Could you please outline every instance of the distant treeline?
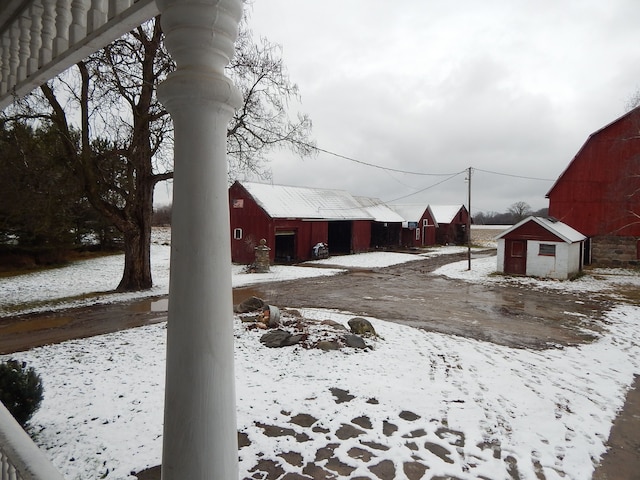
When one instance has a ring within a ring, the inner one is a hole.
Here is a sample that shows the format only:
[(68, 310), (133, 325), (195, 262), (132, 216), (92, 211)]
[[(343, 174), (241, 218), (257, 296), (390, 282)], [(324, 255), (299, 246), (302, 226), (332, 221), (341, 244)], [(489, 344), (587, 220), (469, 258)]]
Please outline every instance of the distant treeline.
[(545, 217), (548, 217), (548, 208), (544, 208), (536, 211), (516, 212), (508, 211), (503, 213), (491, 212), (480, 212), (473, 215), (473, 223), (477, 225), (511, 225), (516, 223), (530, 215)]

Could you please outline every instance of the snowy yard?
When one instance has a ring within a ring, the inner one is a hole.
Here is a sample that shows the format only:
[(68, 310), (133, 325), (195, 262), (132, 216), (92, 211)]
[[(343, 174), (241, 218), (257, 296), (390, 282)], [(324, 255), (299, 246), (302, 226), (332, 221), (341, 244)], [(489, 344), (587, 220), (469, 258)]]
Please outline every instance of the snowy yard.
[[(240, 451), (241, 479), (258, 459), (279, 459), (278, 454), (295, 451), (306, 462), (314, 462), (317, 449), (329, 442), (339, 443), (334, 454), (344, 462), (357, 465), (351, 476), (368, 475), (368, 468), (384, 459), (393, 461), (397, 472), (415, 456), (429, 468), (427, 476), (448, 475), (462, 479), (507, 478), (514, 464), (522, 478), (537, 480), (541, 472), (546, 479), (588, 479), (604, 450), (609, 430), (635, 374), (640, 373), (640, 308), (621, 302), (605, 315), (606, 333), (592, 344), (539, 351), (517, 349), (443, 334), (426, 332), (370, 318), (381, 338), (368, 353), (349, 349), (329, 352), (295, 349), (266, 349), (258, 342), (262, 332), (248, 331), (235, 320), (237, 409), (238, 427), (252, 442)], [(132, 479), (131, 473), (160, 463), (162, 436), (165, 324), (158, 324), (86, 339), (65, 342), (11, 355), (36, 368), (45, 383), (45, 401), (31, 422), (38, 441), (67, 479)], [(64, 306), (96, 302), (96, 298), (74, 301), (57, 299), (112, 289), (120, 277), (120, 256), (76, 263), (63, 269), (1, 280), (0, 315), (7, 315), (21, 302), (30, 302), (29, 309), (38, 309), (51, 302)], [(255, 282), (340, 273), (339, 266), (382, 266), (415, 259), (414, 255), (378, 254), (330, 258), (327, 262), (337, 268), (275, 267), (272, 274), (243, 274), (240, 267), (234, 268), (233, 285), (238, 286)], [(570, 283), (518, 279), (527, 288), (601, 292), (626, 284), (640, 287), (638, 272), (602, 271)], [(472, 271), (466, 271), (466, 261), (446, 265), (435, 273), (474, 282), (498, 284), (515, 280), (493, 275), (496, 257), (474, 259)], [(319, 423), (307, 442), (297, 442), (291, 437), (266, 437), (257, 424), (286, 425), (295, 414), (311, 414)], [(159, 240), (153, 247), (154, 290), (146, 295), (167, 293), (169, 247)], [(340, 427), (366, 415), (373, 427), (357, 438), (340, 439), (336, 434)], [(355, 461), (347, 452), (368, 443), (386, 445), (373, 459)], [(306, 310), (307, 317), (345, 322), (351, 317), (346, 311)], [(348, 403), (336, 403), (331, 390), (339, 387), (355, 397)], [(99, 301), (118, 301), (132, 296), (101, 294)], [(392, 436), (382, 432), (386, 421), (399, 428)], [(410, 422), (398, 417), (405, 410), (421, 418)], [(280, 462), (292, 472), (300, 469)], [(442, 248), (438, 254), (456, 251)]]

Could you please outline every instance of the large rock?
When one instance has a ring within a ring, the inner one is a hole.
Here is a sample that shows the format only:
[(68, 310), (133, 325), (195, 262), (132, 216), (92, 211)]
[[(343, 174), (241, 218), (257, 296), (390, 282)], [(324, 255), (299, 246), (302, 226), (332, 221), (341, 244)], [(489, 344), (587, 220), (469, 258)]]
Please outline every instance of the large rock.
[(359, 335), (349, 334), (345, 334), (342, 338), (346, 345), (350, 347), (362, 349), (366, 349), (367, 347), (366, 343)]
[(234, 307), (235, 313), (247, 313), (252, 312), (263, 309), (265, 306), (265, 302), (261, 299), (257, 297), (253, 296), (244, 300), (239, 304)]
[(302, 334), (292, 334), (284, 330), (278, 329), (267, 332), (260, 338), (260, 342), (266, 346), (266, 347), (275, 348), (290, 346), (298, 344), (306, 338), (306, 335)]
[(372, 324), (366, 319), (361, 317), (354, 317), (348, 321), (348, 323), (352, 333), (357, 335), (370, 336), (378, 337)]

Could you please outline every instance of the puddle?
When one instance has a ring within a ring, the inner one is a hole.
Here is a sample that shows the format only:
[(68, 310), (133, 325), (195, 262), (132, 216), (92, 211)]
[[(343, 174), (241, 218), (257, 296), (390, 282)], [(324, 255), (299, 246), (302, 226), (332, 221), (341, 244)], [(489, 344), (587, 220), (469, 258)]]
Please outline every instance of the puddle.
[(153, 313), (158, 312), (167, 312), (168, 308), (168, 298), (160, 298), (158, 299), (147, 299), (131, 303), (129, 306), (129, 310), (136, 313), (145, 313), (149, 312)]
[(0, 332), (4, 335), (37, 331), (50, 329), (63, 326), (73, 321), (73, 317), (48, 317), (44, 318), (37, 318), (26, 321), (15, 322), (0, 326)]

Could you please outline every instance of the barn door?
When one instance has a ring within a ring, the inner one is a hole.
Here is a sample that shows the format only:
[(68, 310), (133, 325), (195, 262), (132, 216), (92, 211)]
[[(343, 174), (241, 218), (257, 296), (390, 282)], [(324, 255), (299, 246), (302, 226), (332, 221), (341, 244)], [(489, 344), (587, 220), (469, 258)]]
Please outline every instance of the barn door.
[(526, 275), (526, 265), (527, 249), (525, 240), (506, 240), (505, 245), (505, 273), (520, 275)]

